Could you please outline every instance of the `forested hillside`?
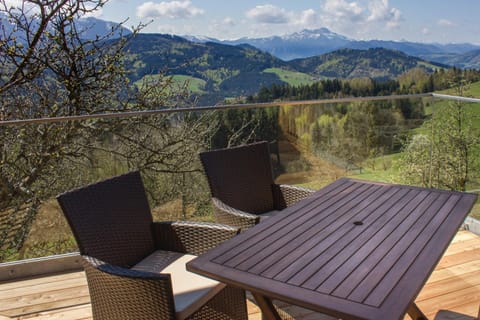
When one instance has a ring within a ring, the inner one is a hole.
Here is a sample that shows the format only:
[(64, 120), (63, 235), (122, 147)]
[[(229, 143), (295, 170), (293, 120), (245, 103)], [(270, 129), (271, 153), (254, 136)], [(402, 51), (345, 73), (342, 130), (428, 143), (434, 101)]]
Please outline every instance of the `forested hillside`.
[[(238, 141), (276, 140), (286, 138), (310, 153), (331, 161), (345, 169), (363, 167), (366, 160), (375, 163), (375, 158), (400, 152), (416, 128), (420, 127), (428, 118), (431, 110), (429, 99), (404, 99), (391, 101), (348, 103), (302, 107), (298, 106), (294, 107), (285, 106), (277, 108), (242, 110), (229, 110), (218, 114), (219, 129), (211, 140), (212, 148), (222, 148), (231, 144), (231, 137), (235, 136)], [(423, 93), (447, 89), (459, 82), (470, 83), (480, 80), (480, 72), (472, 70), (450, 69), (440, 69), (430, 74), (423, 68), (416, 67), (394, 79), (381, 81), (370, 78), (340, 79), (325, 79), (309, 84), (292, 85), (286, 84), (274, 84), (268, 87), (262, 87), (257, 94), (246, 97), (245, 102), (254, 103), (277, 101), (311, 100), (349, 97)]]
[(227, 97), (235, 97), (255, 93), (260, 87), (282, 82), (276, 74), (262, 71), (269, 68), (278, 68), (289, 69), (288, 64), (277, 58), (249, 46), (231, 46), (213, 43), (200, 44), (191, 42), (180, 37), (155, 34), (139, 34), (129, 43), (128, 50), (134, 63), (128, 67), (132, 72), (130, 76), (131, 80), (137, 81), (148, 75), (163, 73), (170, 75), (181, 75), (188, 76), (191, 80), (198, 79), (203, 80), (204, 85), (201, 89), (204, 93), (203, 101), (210, 102), (220, 101)]
[(343, 49), (311, 58), (299, 59), (291, 61), (291, 66), (300, 71), (311, 74), (319, 78), (354, 78), (369, 77), (377, 79), (391, 79), (415, 67), (422, 66), (427, 70), (431, 72), (437, 69), (445, 67), (446, 65), (427, 63), (422, 59), (407, 55), (403, 52), (381, 48), (374, 48), (365, 50)]
[(341, 79), (365, 77), (380, 80), (392, 79), (414, 68), (420, 68), (430, 73), (443, 68), (443, 65), (429, 63), (418, 58), (412, 57), (398, 51), (383, 49), (374, 49), (362, 50), (344, 49), (315, 57), (286, 62), (248, 45), (233, 46), (209, 42), (205, 43), (194, 43), (180, 37), (157, 34), (139, 34), (129, 42), (128, 49), (131, 61), (126, 68), (130, 71), (130, 79), (134, 82), (140, 81), (146, 76), (150, 77), (162, 73), (173, 76), (175, 80), (195, 83), (189, 88), (200, 102), (214, 104), (226, 98), (253, 95), (263, 87), (274, 85), (285, 85), (310, 84), (322, 79)]

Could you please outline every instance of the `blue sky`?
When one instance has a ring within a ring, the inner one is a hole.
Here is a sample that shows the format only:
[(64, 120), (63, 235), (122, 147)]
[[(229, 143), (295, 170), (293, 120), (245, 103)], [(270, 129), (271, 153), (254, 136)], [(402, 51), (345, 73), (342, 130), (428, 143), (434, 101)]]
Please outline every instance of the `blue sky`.
[(250, 0), (184, 0), (166, 1), (154, 0), (149, 1), (139, 0), (111, 0), (96, 17), (111, 21), (119, 22), (128, 19), (126, 26), (135, 25), (139, 22), (151, 22), (144, 32), (211, 36), (222, 39), (234, 39), (242, 37), (256, 37), (287, 34), (306, 29), (326, 27), (335, 32), (356, 39), (406, 40), (420, 42), (458, 43), (467, 42), (480, 44), (480, 1), (474, 0), (320, 0), (309, 1), (303, 0), (268, 1)]

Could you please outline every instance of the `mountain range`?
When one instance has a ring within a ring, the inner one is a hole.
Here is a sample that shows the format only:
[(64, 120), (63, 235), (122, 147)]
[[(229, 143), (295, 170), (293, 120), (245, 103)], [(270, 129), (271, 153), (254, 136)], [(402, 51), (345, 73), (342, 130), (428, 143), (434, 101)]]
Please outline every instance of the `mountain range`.
[[(465, 43), (451, 43), (447, 44), (431, 43), (422, 43), (406, 41), (370, 40), (355, 40), (334, 32), (325, 27), (311, 30), (307, 29), (287, 35), (258, 38), (242, 38), (234, 40), (222, 40), (206, 37), (183, 36), (189, 41), (202, 43), (211, 42), (235, 46), (247, 44), (270, 54), (285, 61), (316, 56), (342, 49), (359, 49), (364, 50), (376, 48), (382, 48), (400, 51), (412, 56), (416, 56), (425, 60), (462, 68), (480, 69), (480, 45)], [(118, 23), (106, 21), (92, 17), (77, 20), (84, 37), (92, 39), (99, 35), (103, 35), (111, 31), (118, 26)], [(130, 30), (122, 26), (115, 31), (114, 37), (131, 34)]]
[[(170, 76), (179, 83), (187, 82), (192, 93), (199, 98), (200, 103), (216, 103), (226, 98), (252, 95), (258, 92), (262, 86), (287, 83), (291, 85), (310, 84), (320, 79), (369, 77), (375, 79), (392, 79), (413, 68), (419, 67), (429, 72), (450, 66), (480, 69), (480, 47), (472, 44), (428, 44), (408, 42), (384, 41), (356, 41), (323, 28), (315, 30), (306, 30), (289, 35), (254, 39), (246, 38), (227, 41), (203, 37), (184, 37), (162, 34), (138, 34), (130, 39), (127, 49), (127, 54), (131, 55), (130, 63), (127, 67), (130, 79), (139, 85), (144, 80), (162, 73)], [(110, 33), (117, 24), (93, 18), (78, 20), (79, 29), (87, 40)], [(122, 27), (118, 30), (126, 36), (132, 32)], [(5, 22), (3, 28), (11, 27)]]
[[(471, 68), (480, 69), (480, 45), (465, 43), (455, 44), (421, 43), (404, 41), (370, 40), (355, 40), (334, 32), (326, 28), (320, 28), (311, 30), (307, 29), (287, 35), (258, 38), (251, 38), (245, 37), (234, 40), (221, 40), (210, 37), (202, 37), (186, 35), (182, 37), (192, 42), (199, 43), (205, 43), (210, 42), (235, 46), (247, 44), (273, 55), (285, 61), (316, 56), (341, 49), (360, 49), (383, 48), (401, 51), (408, 55), (415, 56), (430, 61), (463, 68)], [(87, 39), (94, 39), (98, 36), (103, 36), (114, 30), (113, 38), (123, 35), (130, 35), (131, 31), (117, 23), (103, 20), (93, 17), (89, 17), (76, 20), (78, 28), (81, 32), (81, 36)], [(0, 23), (7, 34), (14, 29), (4, 14), (0, 14)]]
[[(112, 39), (132, 34), (132, 31), (115, 22), (106, 21), (93, 17), (88, 17), (75, 20), (75, 24), (79, 33), (82, 38), (92, 40), (96, 39), (98, 37), (102, 37), (112, 33), (111, 37)], [(21, 40), (24, 36), (22, 31), (17, 31), (15, 25), (11, 22), (9, 20), (6, 14), (0, 12), (0, 25), (4, 34), (11, 34), (9, 33), (17, 34), (18, 32), (17, 38)], [(31, 25), (32, 30), (35, 30), (39, 23), (38, 19), (32, 19), (30, 26)]]
[(211, 42), (234, 45), (245, 44), (251, 45), (259, 49), (270, 53), (283, 60), (290, 60), (315, 56), (341, 49), (358, 49), (383, 48), (401, 51), (409, 55), (416, 56), (421, 58), (427, 60), (464, 68), (480, 68), (480, 64), (477, 57), (480, 46), (468, 43), (454, 44), (422, 43), (403, 41), (369, 40), (355, 40), (336, 33), (326, 28), (312, 30), (305, 30), (291, 34), (282, 36), (275, 36), (260, 38), (242, 38), (234, 40), (221, 40), (213, 38), (203, 37), (183, 36), (189, 40), (196, 42)]
[(181, 82), (187, 81), (192, 92), (199, 97), (202, 103), (215, 103), (226, 98), (250, 95), (257, 93), (261, 87), (287, 83), (293, 85), (312, 83), (320, 79), (368, 77), (381, 80), (394, 78), (408, 70), (418, 67), (430, 72), (447, 66), (436, 63), (432, 63), (396, 50), (381, 48), (373, 48), (365, 50), (355, 49), (342, 49), (317, 56), (286, 61), (248, 44), (230, 45), (213, 42), (192, 42), (182, 37), (162, 34), (138, 34), (129, 41), (127, 49), (129, 54), (135, 57), (127, 60), (132, 61), (128, 68), (131, 80), (141, 85), (142, 80), (160, 73), (172, 76), (174, 80)]

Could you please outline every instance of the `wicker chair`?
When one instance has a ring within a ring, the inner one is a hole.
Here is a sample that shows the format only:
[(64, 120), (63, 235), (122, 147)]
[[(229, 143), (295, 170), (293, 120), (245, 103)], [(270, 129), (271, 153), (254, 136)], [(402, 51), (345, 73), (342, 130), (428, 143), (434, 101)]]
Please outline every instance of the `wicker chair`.
[(313, 193), (312, 190), (286, 185), (274, 184), (271, 160), (267, 141), (263, 141), (246, 145), (230, 148), (203, 152), (199, 155), (205, 171), (210, 188), (214, 210), (217, 222), (241, 228), (243, 230), (247, 229), (258, 223), (263, 218), (277, 214), (283, 209)]
[(94, 319), (247, 319), (246, 299), (244, 291), (186, 271), (185, 263), (227, 239), (238, 234), (238, 229), (214, 224), (186, 222), (153, 222), (141, 177), (139, 172), (132, 172), (59, 195), (58, 200), (77, 241), (86, 272)]

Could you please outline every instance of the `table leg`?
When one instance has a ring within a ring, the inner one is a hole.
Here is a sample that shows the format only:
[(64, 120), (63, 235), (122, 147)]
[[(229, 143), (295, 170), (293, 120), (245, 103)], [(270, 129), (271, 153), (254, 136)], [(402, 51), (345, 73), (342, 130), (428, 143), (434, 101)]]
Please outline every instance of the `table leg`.
[(261, 309), (262, 315), (264, 319), (273, 320), (281, 320), (281, 318), (275, 308), (271, 300), (268, 298), (264, 296), (257, 293), (252, 292), (252, 294), (258, 304), (259, 308)]
[(410, 317), (414, 320), (428, 320), (427, 318), (414, 302), (412, 302), (409, 307), (407, 312)]

